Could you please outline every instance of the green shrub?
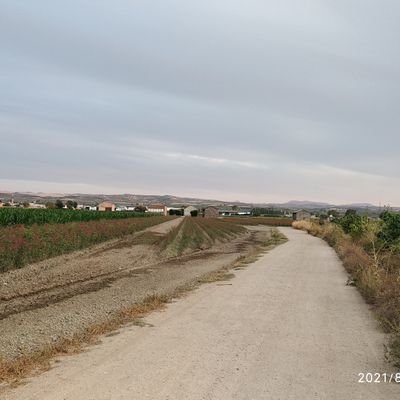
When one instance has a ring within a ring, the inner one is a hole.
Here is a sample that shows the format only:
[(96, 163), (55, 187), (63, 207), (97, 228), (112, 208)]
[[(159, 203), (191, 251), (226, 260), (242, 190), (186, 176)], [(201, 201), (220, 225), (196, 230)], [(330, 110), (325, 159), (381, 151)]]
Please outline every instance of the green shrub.
[(353, 210), (347, 210), (346, 215), (337, 221), (337, 222), (342, 228), (345, 233), (350, 234), (354, 238), (360, 237), (367, 231), (368, 223), (368, 217), (359, 215)]
[(394, 244), (399, 241), (400, 237), (400, 213), (397, 213), (386, 211), (381, 214), (381, 218), (383, 222), (383, 224), (380, 234), (379, 232), (379, 237), (383, 240), (389, 244)]

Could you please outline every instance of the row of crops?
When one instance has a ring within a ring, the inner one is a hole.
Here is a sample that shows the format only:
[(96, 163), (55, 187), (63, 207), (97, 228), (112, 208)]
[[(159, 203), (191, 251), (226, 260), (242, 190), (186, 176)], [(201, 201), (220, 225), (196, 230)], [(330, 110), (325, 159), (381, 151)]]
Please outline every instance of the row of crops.
[(122, 237), (138, 232), (155, 225), (168, 221), (174, 217), (153, 216), (152, 218), (131, 218), (115, 220), (105, 220), (81, 222), (73, 222), (65, 224), (47, 224), (17, 225), (0, 228), (0, 273), (13, 269), (20, 268), (29, 263), (40, 261), (48, 258), (78, 250), (109, 240)]
[(244, 227), (236, 223), (232, 223), (229, 218), (224, 219), (210, 218), (194, 218), (186, 217), (180, 225), (168, 232), (161, 243), (161, 245), (167, 252), (171, 256), (179, 256), (187, 251), (191, 251), (208, 248), (218, 241), (225, 242), (232, 239), (239, 234), (243, 234), (246, 230)]
[(55, 209), (33, 209), (11, 208), (0, 208), (0, 226), (23, 225), (44, 224), (51, 223), (62, 224), (72, 222), (82, 222), (107, 219), (123, 219), (137, 217), (148, 217), (154, 214), (135, 212), (109, 212), (95, 211), (77, 210)]
[(243, 225), (247, 225), (252, 226), (256, 225), (277, 226), (277, 227), (282, 226), (292, 226), (292, 222), (293, 222), (292, 218), (282, 217), (228, 217), (231, 222)]

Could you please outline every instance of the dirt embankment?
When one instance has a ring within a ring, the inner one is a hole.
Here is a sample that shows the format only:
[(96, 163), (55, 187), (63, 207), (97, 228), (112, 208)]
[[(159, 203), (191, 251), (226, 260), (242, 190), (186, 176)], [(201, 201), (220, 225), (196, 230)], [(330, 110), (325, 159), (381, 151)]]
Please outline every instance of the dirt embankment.
[(234, 239), (224, 243), (219, 242), (207, 249), (193, 252), (180, 257), (168, 258), (158, 245), (163, 236), (172, 228), (178, 224), (180, 220), (175, 220), (135, 235), (113, 241), (71, 254), (55, 258), (0, 275), (0, 329), (2, 339), (0, 343), (0, 360), (11, 360), (37, 352), (66, 338), (75, 336), (95, 325), (109, 320), (117, 313), (141, 301), (151, 294), (163, 295), (171, 293), (178, 287), (192, 282), (208, 272), (214, 271), (231, 264), (240, 257), (249, 253), (256, 247), (268, 242), (270, 235), (270, 229), (263, 227), (249, 230)]

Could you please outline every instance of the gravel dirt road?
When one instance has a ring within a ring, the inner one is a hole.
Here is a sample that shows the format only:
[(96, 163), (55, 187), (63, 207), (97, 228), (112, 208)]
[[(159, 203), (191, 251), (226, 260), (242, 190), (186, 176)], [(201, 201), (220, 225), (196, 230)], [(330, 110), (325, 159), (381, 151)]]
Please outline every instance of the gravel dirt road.
[(366, 384), (357, 383), (361, 372), (384, 373), (392, 370), (384, 360), (385, 335), (380, 332), (377, 323), (355, 288), (345, 285), (347, 277), (334, 251), (319, 239), (289, 228), (281, 228), (289, 241), (268, 253), (244, 270), (235, 271), (236, 276), (233, 280), (205, 285), (192, 294), (169, 305), (165, 311), (154, 313), (147, 318), (145, 327), (132, 326), (121, 329), (118, 334), (104, 339), (102, 344), (82, 354), (61, 359), (52, 370), (3, 395), (6, 400), (98, 400), (149, 399), (154, 400), (243, 399), (337, 399), (390, 400), (400, 398), (400, 385), (386, 383)]

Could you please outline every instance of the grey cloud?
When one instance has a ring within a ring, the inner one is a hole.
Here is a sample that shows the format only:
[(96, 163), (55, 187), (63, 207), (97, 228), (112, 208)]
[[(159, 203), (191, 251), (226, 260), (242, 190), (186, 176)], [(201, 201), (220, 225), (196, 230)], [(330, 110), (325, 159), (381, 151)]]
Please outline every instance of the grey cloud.
[[(2, 142), (0, 164), (4, 182), (14, 180), (19, 189), (29, 181), (59, 184), (94, 185), (119, 191), (134, 191), (206, 193), (215, 197), (236, 196), (259, 201), (281, 196), (282, 200), (297, 197), (329, 200), (339, 191), (346, 200), (400, 202), (400, 195), (387, 185), (398, 185), (399, 109), (400, 55), (397, 50), (399, 6), (397, 2), (355, 1), (320, 2), (229, 1), (196, 3), (181, 1), (132, 2), (127, 0), (90, 2), (74, 0), (68, 3), (42, 0), (31, 4), (4, 0), (0, 5), (0, 45), (3, 50), (0, 59), (0, 134)], [(311, 173), (318, 169), (325, 172), (327, 178)]]

